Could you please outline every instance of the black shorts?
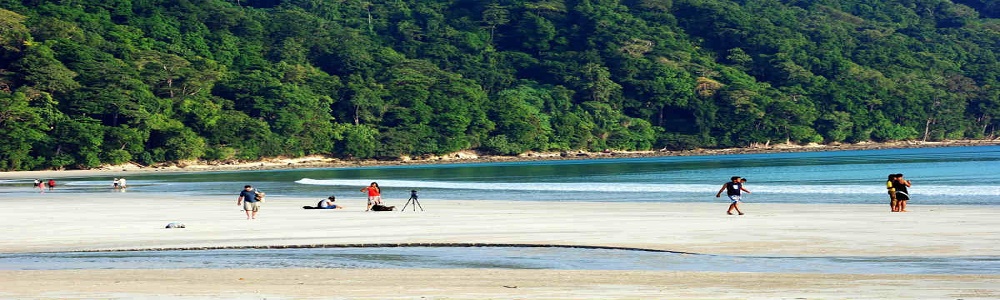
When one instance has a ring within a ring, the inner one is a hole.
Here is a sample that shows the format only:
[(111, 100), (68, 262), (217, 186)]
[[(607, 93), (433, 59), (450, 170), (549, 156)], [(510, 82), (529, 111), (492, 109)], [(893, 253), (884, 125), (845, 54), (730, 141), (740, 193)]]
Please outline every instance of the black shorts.
[(897, 192), (896, 195), (896, 199), (899, 201), (904, 201), (909, 200), (908, 194), (907, 194), (903, 192)]

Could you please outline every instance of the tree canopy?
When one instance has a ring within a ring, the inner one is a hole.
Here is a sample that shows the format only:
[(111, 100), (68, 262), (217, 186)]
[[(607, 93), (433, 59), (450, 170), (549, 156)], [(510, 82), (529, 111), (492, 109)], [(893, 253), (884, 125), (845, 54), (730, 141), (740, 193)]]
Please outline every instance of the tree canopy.
[(697, 147), (738, 147), (767, 142), (816, 143), (994, 138), (1000, 121), (1000, 6), (993, 0), (943, 0), (504, 0), (482, 1), (146, 0), (0, 1), (0, 139), (0, 170), (91, 167), (129, 162), (146, 164), (193, 159), (222, 160), (319, 154), (355, 158), (387, 158), (443, 154), (470, 148), (508, 155), (528, 151), (689, 149)]

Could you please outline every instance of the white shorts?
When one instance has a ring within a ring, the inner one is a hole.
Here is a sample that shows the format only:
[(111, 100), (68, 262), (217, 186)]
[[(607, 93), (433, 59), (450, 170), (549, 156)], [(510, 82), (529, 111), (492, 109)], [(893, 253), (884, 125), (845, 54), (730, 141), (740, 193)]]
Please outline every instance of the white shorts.
[(741, 201), (741, 195), (728, 195), (728, 196), (733, 203), (736, 203)]

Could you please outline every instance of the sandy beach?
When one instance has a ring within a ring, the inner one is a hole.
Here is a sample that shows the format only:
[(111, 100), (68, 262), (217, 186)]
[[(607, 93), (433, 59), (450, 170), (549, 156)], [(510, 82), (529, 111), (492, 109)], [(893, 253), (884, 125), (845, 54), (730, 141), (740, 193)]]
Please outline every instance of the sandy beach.
[[(314, 204), (317, 199), (270, 197), (257, 220), (246, 220), (232, 196), (160, 197), (150, 193), (95, 193), (91, 194), (48, 193), (3, 199), (0, 222), (4, 237), (0, 242), (1, 253), (143, 249), (165, 249), (251, 246), (438, 243), (535, 244), (631, 247), (707, 254), (805, 256), (1000, 256), (1000, 212), (985, 206), (912, 206), (910, 213), (887, 213), (888, 205), (786, 204), (744, 204), (745, 216), (725, 216), (726, 203), (624, 203), (421, 200), (426, 211), (365, 212), (362, 198), (338, 200), (347, 210), (302, 210), (301, 206)], [(0, 271), (0, 298), (272, 298), (473, 299), (492, 298), (591, 299), (684, 298), (743, 299), (920, 298), (987, 299), (1000, 297), (1000, 275), (771, 274), (694, 272), (519, 270), (330, 269), (187, 269), (183, 270), (104, 270)], [(163, 229), (170, 222), (184, 222), (186, 229)], [(390, 200), (388, 204), (402, 206), (403, 202)], [(323, 290), (308, 285), (331, 287)]]

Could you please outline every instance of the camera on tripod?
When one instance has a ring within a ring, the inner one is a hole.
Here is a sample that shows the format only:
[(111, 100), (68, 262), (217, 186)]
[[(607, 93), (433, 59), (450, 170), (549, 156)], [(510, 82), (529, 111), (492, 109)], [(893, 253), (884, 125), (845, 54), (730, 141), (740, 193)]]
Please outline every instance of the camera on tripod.
[(401, 211), (406, 210), (404, 209), (412, 203), (413, 205), (413, 209), (415, 212), (418, 206), (422, 212), (424, 210), (418, 201), (418, 197), (417, 190), (411, 190), (410, 192), (410, 196), (406, 203)]

